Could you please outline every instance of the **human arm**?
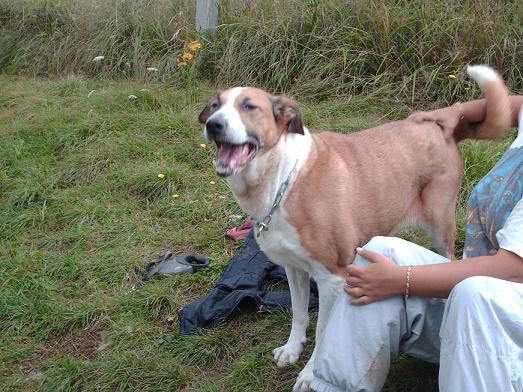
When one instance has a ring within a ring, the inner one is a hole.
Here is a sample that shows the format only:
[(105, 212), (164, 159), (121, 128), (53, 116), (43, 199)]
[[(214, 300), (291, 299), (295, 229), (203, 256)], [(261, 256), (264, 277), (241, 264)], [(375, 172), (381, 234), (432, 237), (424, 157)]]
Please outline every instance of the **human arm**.
[[(494, 255), (475, 257), (456, 262), (450, 262), (441, 264), (415, 265), (411, 267), (409, 295), (446, 298), (454, 286), (462, 280), (472, 276), (488, 276), (515, 282), (523, 283), (523, 197), (514, 207), (504, 224), (502, 229), (495, 234), (500, 247), (499, 251)], [(392, 260), (384, 256), (366, 249), (357, 248), (357, 253), (371, 264), (367, 266), (351, 265), (346, 268), (348, 276), (346, 281), (349, 286), (345, 289), (353, 298), (352, 303), (362, 305), (392, 296), (406, 293), (407, 267), (399, 266)], [(403, 265), (416, 264), (415, 260), (402, 260)]]
[[(475, 123), (483, 121), (486, 115), (486, 100), (484, 99), (471, 101), (458, 104), (445, 108), (436, 110), (429, 112), (437, 118), (446, 118), (449, 114), (453, 118), (458, 117), (463, 123)], [(518, 114), (520, 109), (523, 104), (523, 96), (519, 95), (513, 95), (509, 97), (512, 111), (512, 126), (518, 126)]]
[[(468, 128), (472, 124), (480, 123), (485, 120), (486, 114), (486, 99), (481, 99), (457, 104), (447, 107), (426, 112), (417, 112), (408, 117), (414, 121), (435, 121), (447, 134), (460, 133), (464, 129)], [(511, 106), (512, 118), (512, 126), (515, 127), (518, 125), (518, 114), (520, 109), (523, 104), (523, 95), (513, 95), (509, 97)]]
[[(523, 283), (523, 258), (508, 250), (500, 249), (495, 255), (475, 257), (457, 262), (423, 265), (416, 265), (411, 268), (409, 295), (442, 298), (446, 298), (455, 285), (466, 278), (474, 276), (488, 276), (511, 281)], [(387, 257), (366, 249), (358, 248), (357, 253), (371, 263), (367, 266), (351, 265), (347, 267), (347, 293), (353, 297), (351, 303), (358, 305), (363, 305), (395, 295), (402, 295), (406, 293), (407, 266), (399, 266)]]

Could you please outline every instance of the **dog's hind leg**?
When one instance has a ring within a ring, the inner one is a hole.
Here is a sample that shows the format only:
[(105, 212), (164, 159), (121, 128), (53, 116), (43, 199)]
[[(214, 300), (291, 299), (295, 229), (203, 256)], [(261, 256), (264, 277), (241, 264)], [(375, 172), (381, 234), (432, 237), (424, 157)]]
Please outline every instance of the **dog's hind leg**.
[(308, 311), (310, 288), (309, 273), (293, 267), (285, 267), (291, 295), (292, 309), (292, 325), (290, 335), (286, 344), (273, 350), (274, 359), (277, 363), (277, 367), (282, 367), (296, 362), (303, 349), (306, 339), (306, 331), (309, 321)]
[(461, 166), (458, 162), (457, 166), (441, 175), (435, 176), (425, 187), (422, 191), (421, 197), (422, 201), (422, 219), (423, 225), (435, 248), (440, 254), (450, 259), (455, 259), (456, 219), (456, 207), (461, 179)]
[(315, 280), (318, 284), (319, 300), (319, 305), (318, 320), (316, 325), (315, 342), (315, 347), (309, 360), (303, 370), (301, 371), (293, 388), (293, 392), (305, 392), (310, 390), (309, 386), (313, 378), (313, 368), (318, 346), (322, 338), (325, 327), (331, 312), (331, 310), (338, 295), (342, 289), (344, 283), (344, 279), (338, 276), (331, 275), (327, 275)]

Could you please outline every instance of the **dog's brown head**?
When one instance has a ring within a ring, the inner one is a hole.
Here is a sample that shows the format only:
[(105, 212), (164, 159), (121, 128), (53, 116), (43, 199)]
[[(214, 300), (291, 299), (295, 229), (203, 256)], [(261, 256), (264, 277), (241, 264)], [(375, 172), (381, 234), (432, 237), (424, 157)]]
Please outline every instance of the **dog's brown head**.
[(250, 87), (237, 87), (222, 92), (213, 98), (199, 115), (199, 122), (205, 125), (204, 134), (207, 139), (215, 142), (217, 146), (216, 169), (219, 176), (226, 177), (237, 174), (253, 160), (257, 155), (261, 155), (275, 146), (282, 135), (289, 133), (295, 133), (304, 134), (304, 130), (301, 115), (296, 103), (288, 98), (280, 97), (274, 97), (262, 90)]

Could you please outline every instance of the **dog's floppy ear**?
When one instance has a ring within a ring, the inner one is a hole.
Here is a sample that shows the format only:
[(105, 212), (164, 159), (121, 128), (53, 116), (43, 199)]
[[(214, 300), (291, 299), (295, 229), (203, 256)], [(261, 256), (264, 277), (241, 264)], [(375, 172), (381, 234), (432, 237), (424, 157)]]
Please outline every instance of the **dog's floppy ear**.
[(302, 117), (298, 107), (297, 103), (290, 99), (283, 97), (270, 97), (273, 105), (273, 111), (276, 122), (282, 126), (286, 132), (293, 133), (304, 134), (304, 130)]
[(219, 94), (217, 95), (211, 99), (199, 115), (198, 119), (200, 123), (205, 124), (212, 113), (213, 107), (219, 100)]

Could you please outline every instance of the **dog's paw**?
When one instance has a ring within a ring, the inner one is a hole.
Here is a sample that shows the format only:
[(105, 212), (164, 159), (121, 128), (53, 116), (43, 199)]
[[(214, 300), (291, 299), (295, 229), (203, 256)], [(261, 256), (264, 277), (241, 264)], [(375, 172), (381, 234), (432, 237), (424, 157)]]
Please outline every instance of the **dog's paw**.
[(283, 346), (277, 348), (273, 350), (274, 359), (278, 367), (283, 367), (292, 364), (296, 363), (298, 359), (301, 352), (302, 352), (304, 343), (299, 341), (295, 342), (289, 342)]
[(310, 386), (311, 383), (313, 378), (312, 366), (307, 365), (304, 369), (300, 372), (296, 382), (293, 387), (293, 392), (306, 392), (311, 391)]

